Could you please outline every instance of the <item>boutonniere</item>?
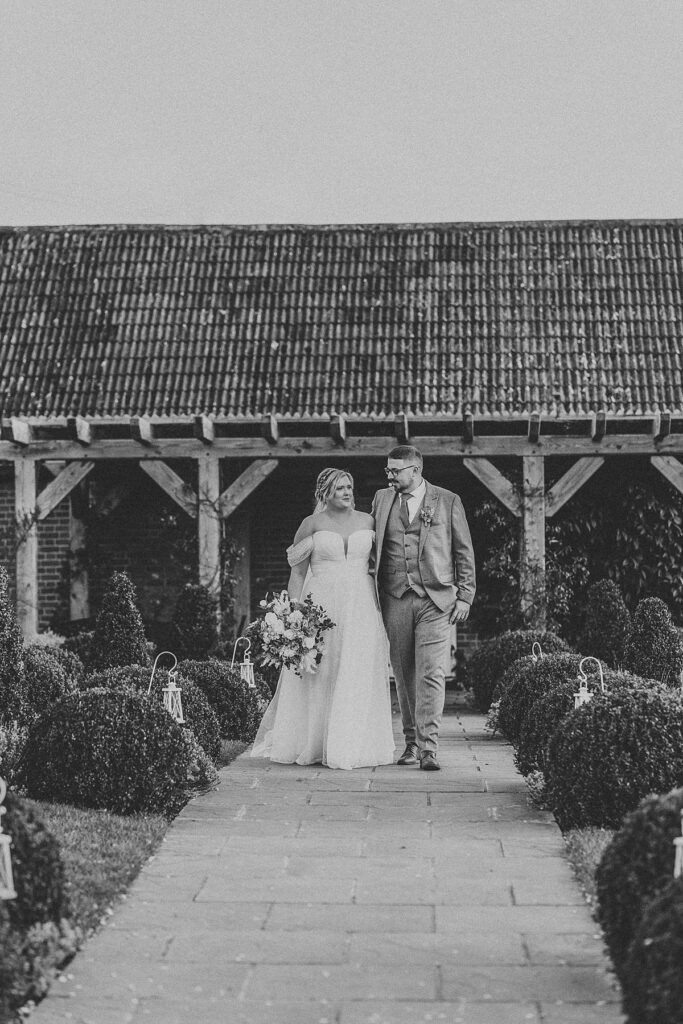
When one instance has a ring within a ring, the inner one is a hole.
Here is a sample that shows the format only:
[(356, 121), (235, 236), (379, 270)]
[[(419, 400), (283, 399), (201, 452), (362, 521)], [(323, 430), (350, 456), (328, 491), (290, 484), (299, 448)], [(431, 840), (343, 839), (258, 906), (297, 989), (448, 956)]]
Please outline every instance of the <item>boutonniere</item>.
[(427, 527), (431, 525), (434, 517), (435, 511), (434, 507), (430, 506), (423, 506), (419, 513), (422, 521)]

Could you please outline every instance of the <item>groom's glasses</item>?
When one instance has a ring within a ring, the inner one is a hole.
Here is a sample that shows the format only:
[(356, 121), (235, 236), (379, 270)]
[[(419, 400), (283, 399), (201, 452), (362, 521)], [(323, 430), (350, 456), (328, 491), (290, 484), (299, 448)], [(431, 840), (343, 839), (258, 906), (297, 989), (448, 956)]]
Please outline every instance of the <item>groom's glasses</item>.
[(419, 468), (416, 464), (411, 464), (411, 465), (403, 467), (397, 469), (389, 468), (385, 468), (384, 471), (385, 474), (388, 478), (396, 476), (400, 473), (408, 469)]

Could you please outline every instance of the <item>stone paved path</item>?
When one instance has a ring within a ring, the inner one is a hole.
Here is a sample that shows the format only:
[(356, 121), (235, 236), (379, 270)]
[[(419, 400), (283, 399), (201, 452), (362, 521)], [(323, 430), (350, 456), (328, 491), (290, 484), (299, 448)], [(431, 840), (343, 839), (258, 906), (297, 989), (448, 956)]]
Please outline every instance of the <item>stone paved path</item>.
[(279, 766), (243, 757), (223, 771), (220, 789), (191, 802), (172, 825), (157, 855), (147, 864), (109, 925), (88, 943), (31, 1018), (32, 1024), (367, 1024), (542, 1024), (612, 1024), (623, 1019), (596, 927), (564, 855), (561, 834), (550, 815), (530, 808), (508, 744), (485, 734), (482, 717), (460, 709), (446, 715), (442, 731), (440, 774), (395, 766), (344, 772), (313, 767)]

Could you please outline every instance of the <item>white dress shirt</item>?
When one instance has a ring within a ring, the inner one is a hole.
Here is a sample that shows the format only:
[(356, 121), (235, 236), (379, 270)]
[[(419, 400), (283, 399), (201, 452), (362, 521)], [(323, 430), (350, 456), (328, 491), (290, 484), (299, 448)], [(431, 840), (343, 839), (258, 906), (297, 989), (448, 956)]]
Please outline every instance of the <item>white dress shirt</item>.
[(426, 483), (423, 479), (416, 490), (407, 494), (406, 499), (408, 519), (412, 523), (418, 510), (424, 499), (426, 491)]

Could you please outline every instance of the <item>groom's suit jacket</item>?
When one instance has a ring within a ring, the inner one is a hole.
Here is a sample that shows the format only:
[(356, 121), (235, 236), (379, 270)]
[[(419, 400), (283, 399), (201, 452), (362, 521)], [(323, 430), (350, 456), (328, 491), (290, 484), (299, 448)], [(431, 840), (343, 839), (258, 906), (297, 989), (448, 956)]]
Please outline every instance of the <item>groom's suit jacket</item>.
[[(434, 604), (443, 611), (452, 609), (457, 598), (471, 604), (474, 598), (476, 585), (474, 556), (470, 532), (460, 497), (446, 489), (432, 485), (425, 481), (426, 489), (423, 503), (417, 514), (422, 515), (418, 545), (418, 560), (423, 587)], [(394, 503), (399, 501), (397, 493), (390, 487), (377, 492), (373, 500), (372, 513), (375, 519), (376, 547), (375, 586), (379, 588), (380, 565), (389, 516)]]

